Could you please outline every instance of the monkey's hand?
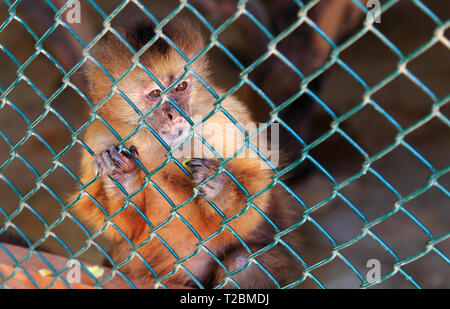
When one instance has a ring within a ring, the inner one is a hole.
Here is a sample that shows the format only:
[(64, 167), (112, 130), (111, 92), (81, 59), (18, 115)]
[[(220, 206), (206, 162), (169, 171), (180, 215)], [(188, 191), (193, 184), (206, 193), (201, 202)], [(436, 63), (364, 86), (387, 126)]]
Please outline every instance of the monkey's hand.
[[(218, 170), (217, 166), (218, 162), (214, 160), (210, 159), (193, 158), (189, 161), (185, 163), (193, 177), (193, 182), (197, 185), (201, 183), (206, 179), (212, 175)], [(205, 195), (207, 199), (214, 199), (222, 190), (226, 182), (226, 176), (222, 173), (208, 181), (200, 187), (200, 191)]]
[(119, 153), (119, 148), (114, 145), (109, 145), (107, 149), (99, 154), (96, 155), (94, 159), (94, 166), (96, 173), (104, 175), (110, 175), (112, 176), (129, 173), (137, 169), (138, 165), (131, 156), (138, 159), (139, 155), (137, 149), (134, 145), (130, 147), (131, 157), (127, 152), (123, 151)]

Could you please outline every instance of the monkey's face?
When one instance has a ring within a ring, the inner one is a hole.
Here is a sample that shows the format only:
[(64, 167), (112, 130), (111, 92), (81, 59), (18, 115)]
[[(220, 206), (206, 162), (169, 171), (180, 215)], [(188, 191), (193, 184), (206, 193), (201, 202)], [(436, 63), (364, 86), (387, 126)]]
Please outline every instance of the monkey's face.
[[(160, 87), (153, 81), (149, 82), (142, 90), (141, 96), (147, 107), (153, 108), (160, 102), (160, 106), (153, 110), (146, 119), (150, 125), (169, 146), (175, 146), (184, 140), (188, 136), (191, 126), (184, 116), (191, 117), (192, 115), (190, 106), (192, 87), (192, 78), (187, 77), (176, 84), (172, 89), (163, 96)], [(159, 79), (163, 86), (167, 87), (176, 81), (179, 77), (172, 75), (164, 75)]]
[[(111, 79), (95, 62), (89, 62), (87, 69), (87, 75), (90, 87), (89, 92), (91, 101), (97, 103), (107, 99), (98, 110), (99, 115), (111, 125), (120, 135), (125, 136), (142, 129), (148, 133), (142, 125), (143, 120), (172, 148), (185, 140), (190, 133), (191, 126), (185, 116), (193, 120), (193, 116), (202, 115), (206, 113), (213, 107), (214, 97), (205, 90), (203, 84), (197, 80), (197, 77), (188, 73), (185, 78), (179, 79), (185, 73), (186, 59), (162, 39), (158, 40), (139, 57), (139, 61), (147, 70), (142, 69), (139, 65), (130, 70), (134, 64), (133, 55), (127, 47), (113, 35), (108, 37), (92, 51), (92, 55), (117, 82), (116, 90)], [(167, 29), (168, 33), (172, 35), (174, 42), (190, 60), (202, 49), (204, 44), (200, 34), (188, 27), (179, 24), (176, 29)], [(139, 30), (137, 34), (125, 34), (136, 50), (140, 50), (153, 36), (151, 31), (145, 25), (143, 30)], [(190, 69), (203, 79), (207, 81), (209, 73), (207, 58), (201, 57), (190, 65)], [(162, 91), (170, 86), (170, 91)], [(141, 34), (149, 34), (143, 38)], [(154, 81), (153, 76), (157, 79), (158, 83)], [(190, 35), (179, 34), (185, 32)], [(112, 96), (108, 97), (112, 91)]]

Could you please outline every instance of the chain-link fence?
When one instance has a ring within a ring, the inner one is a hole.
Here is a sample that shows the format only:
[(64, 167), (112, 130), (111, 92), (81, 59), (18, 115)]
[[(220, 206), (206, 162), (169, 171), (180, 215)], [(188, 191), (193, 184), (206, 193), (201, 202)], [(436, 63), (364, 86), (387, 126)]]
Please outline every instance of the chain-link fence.
[[(152, 285), (165, 287), (164, 281), (178, 271), (185, 271), (200, 288), (204, 286), (182, 264), (203, 250), (213, 256), (206, 243), (225, 231), (234, 233), (228, 224), (250, 209), (256, 209), (276, 231), (270, 244), (254, 252), (242, 241), (248, 252), (248, 264), (234, 272), (227, 271), (218, 287), (234, 282), (233, 276), (253, 265), (258, 266), (275, 286), (281, 288), (320, 287), (448, 287), (449, 187), (449, 63), (448, 16), (443, 13), (448, 6), (444, 1), (383, 1), (378, 10), (377, 1), (348, 1), (358, 18), (347, 15), (339, 19), (337, 1), (289, 1), (289, 11), (260, 11), (277, 6), (269, 1), (185, 1), (150, 4), (145, 1), (112, 1), (107, 4), (90, 0), (79, 3), (82, 24), (71, 23), (65, 14), (78, 7), (70, 1), (14, 1), (4, 0), (0, 7), (0, 99), (0, 204), (1, 234), (13, 231), (26, 243), (28, 255), (18, 258), (1, 242), (0, 247), (12, 261), (13, 273), (0, 274), (2, 288), (18, 273), (23, 272), (36, 286), (40, 286), (26, 268), (27, 262), (36, 255), (52, 273), (50, 288), (58, 282), (71, 286), (64, 275), (71, 265), (56, 267), (39, 249), (63, 255), (69, 259), (99, 263), (105, 258), (112, 264), (110, 273), (99, 278), (81, 262), (81, 269), (91, 277), (94, 287), (105, 287), (114, 277), (120, 277), (131, 287), (137, 287), (122, 270), (142, 245), (131, 244), (130, 257), (118, 263), (108, 255), (109, 243), (100, 237), (107, 228), (115, 227), (112, 219), (128, 207), (134, 207), (131, 197), (150, 186), (156, 188), (172, 207), (171, 216), (159, 226), (150, 225), (151, 235), (164, 242), (157, 232), (172, 220), (185, 220), (178, 212), (200, 193), (196, 190), (189, 200), (176, 205), (152, 179), (154, 174), (172, 161), (183, 170), (183, 164), (174, 158), (170, 146), (163, 164), (153, 171), (146, 171), (146, 184), (126, 198), (119, 212), (108, 214), (103, 227), (93, 233), (69, 211), (99, 176), (86, 183), (79, 180), (78, 161), (80, 151), (94, 153), (85, 143), (82, 135), (88, 126), (99, 120), (118, 137), (120, 146), (141, 130), (154, 130), (142, 119), (142, 125), (127, 136), (120, 136), (97, 112), (118, 89), (116, 85), (136, 67), (143, 67), (138, 58), (158, 39), (163, 39), (184, 58), (186, 71), (202, 82), (216, 101), (205, 121), (216, 113), (224, 113), (247, 137), (246, 147), (256, 149), (248, 140), (276, 122), (296, 152), (296, 157), (280, 168), (273, 165), (272, 183), (255, 195), (248, 195), (243, 211), (230, 218), (223, 216), (220, 229), (203, 239), (189, 223), (184, 223), (198, 238), (198, 249), (186, 256), (180, 256), (167, 244), (175, 259), (172, 271), (159, 277), (148, 263), (148, 271), (155, 277)], [(89, 59), (96, 62), (90, 50), (109, 32), (124, 41), (115, 26), (117, 20), (130, 18), (132, 7), (155, 25), (155, 37), (139, 51), (134, 50), (133, 65), (111, 84), (111, 92), (96, 105), (87, 97), (80, 71)], [(194, 58), (189, 58), (163, 33), (164, 25), (183, 13), (200, 25), (206, 34), (206, 45)], [(255, 197), (280, 186), (298, 205), (299, 221), (286, 229), (280, 229), (253, 202)], [(275, 246), (283, 246), (303, 266), (295, 281), (282, 286), (257, 258)], [(254, 132), (245, 132), (221, 104), (230, 95), (242, 96), (265, 123)], [(190, 68), (202, 55), (218, 59), (217, 69), (226, 90), (221, 96)], [(306, 239), (301, 251), (296, 251), (282, 238), (295, 230), (304, 230)], [(303, 44), (312, 42), (318, 58), (302, 59)], [(102, 25), (97, 33), (82, 27), (87, 17)], [(366, 274), (376, 262), (381, 262), (380, 277), (370, 278)], [(284, 179), (289, 173), (305, 166), (308, 171), (300, 170), (292, 183)], [(344, 29), (353, 17), (356, 21), (339, 37), (335, 29)], [(287, 79), (259, 81), (272, 73)], [(237, 153), (220, 161), (224, 170)], [(70, 202), (65, 196), (78, 189), (79, 196)], [(244, 31), (253, 36), (250, 46), (246, 46)], [(90, 115), (83, 119), (80, 110), (87, 107)], [(328, 13), (327, 4), (334, 13), (321, 19), (320, 13)], [(325, 76), (323, 88), (316, 87), (315, 83)], [(300, 65), (305, 62), (319, 64), (306, 68)], [(294, 36), (313, 39), (296, 42)], [(299, 104), (312, 107), (295, 110)], [(296, 117), (286, 121), (286, 112)], [(258, 74), (261, 67), (270, 68)], [(281, 91), (285, 97), (275, 95)], [(271, 61), (278, 64), (266, 66)]]

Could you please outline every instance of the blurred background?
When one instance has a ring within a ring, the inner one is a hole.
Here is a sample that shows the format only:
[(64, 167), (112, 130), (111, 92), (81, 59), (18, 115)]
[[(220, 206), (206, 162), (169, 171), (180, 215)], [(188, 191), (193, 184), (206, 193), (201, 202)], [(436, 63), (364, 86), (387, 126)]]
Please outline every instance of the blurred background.
[[(282, 146), (291, 150), (286, 156), (287, 165), (297, 161), (304, 146), (320, 139), (324, 140), (309, 151), (309, 155), (326, 170), (328, 174), (306, 159), (284, 176), (289, 187), (309, 208), (319, 205), (310, 215), (322, 230), (310, 220), (299, 227), (304, 233), (301, 255), (309, 267), (332, 256), (331, 249), (360, 235), (365, 224), (361, 214), (369, 223), (393, 210), (397, 201), (426, 186), (433, 171), (414, 151), (418, 153), (437, 171), (448, 169), (450, 162), (449, 92), (450, 76), (449, 30), (450, 2), (446, 0), (425, 0), (421, 1), (433, 14), (434, 19), (411, 0), (399, 0), (384, 11), (375, 31), (365, 31), (363, 11), (348, 0), (321, 1), (307, 10), (307, 20), (293, 29), (301, 3), (306, 6), (317, 1), (250, 1), (245, 5), (248, 13), (237, 18), (217, 37), (223, 49), (216, 45), (207, 54), (212, 60), (213, 77), (219, 85), (228, 90), (238, 83), (241, 69), (236, 62), (247, 68), (264, 54), (271, 39), (251, 19), (255, 19), (275, 37), (281, 33), (283, 37), (276, 48), (289, 62), (272, 54), (247, 75), (256, 87), (245, 84), (235, 93), (253, 110), (256, 120), (264, 122), (270, 119), (271, 106), (255, 89), (260, 88), (276, 106), (292, 98), (292, 102), (278, 114), (304, 142), (303, 144), (286, 130), (281, 130)], [(82, 147), (72, 142), (72, 133), (82, 127), (88, 116), (88, 105), (76, 90), (68, 86), (61, 91), (63, 75), (45, 53), (51, 55), (67, 73), (81, 60), (83, 47), (63, 25), (54, 25), (54, 9), (59, 10), (66, 1), (22, 0), (14, 9), (17, 17), (6, 24), (11, 12), (11, 1), (0, 1), (0, 88), (2, 100), (0, 104), (0, 228), (4, 227), (8, 215), (17, 214), (7, 221), (13, 224), (8, 230), (20, 229), (31, 243), (46, 239), (37, 248), (66, 257), (82, 249), (81, 260), (102, 264), (104, 256), (94, 245), (85, 250), (86, 234), (68, 216), (61, 220), (62, 204), (79, 185), (57, 160), (79, 177), (78, 165)], [(381, 262), (381, 274), (391, 273), (395, 263), (424, 251), (429, 240), (450, 232), (450, 173), (443, 173), (437, 180), (440, 187), (434, 186), (404, 203), (403, 209), (372, 227), (371, 232), (338, 252), (365, 277), (367, 260), (377, 259)], [(118, 6), (122, 7), (111, 21), (111, 27), (118, 28), (132, 18), (148, 18), (133, 1), (122, 6), (122, 1), (92, 1), (81, 1), (81, 24), (67, 24), (87, 45), (101, 31), (103, 22)], [(450, 239), (445, 239), (435, 246), (442, 255), (433, 250), (401, 268), (423, 288), (450, 288)], [(358, 288), (362, 283), (353, 270), (339, 256), (310, 272), (327, 288)], [(331, 126), (335, 119), (353, 111), (338, 126), (371, 158), (395, 143), (400, 131), (411, 127), (431, 113), (432, 105), (438, 101), (444, 101), (439, 110), (442, 117), (435, 116), (408, 132), (403, 138), (410, 147), (400, 144), (372, 162), (370, 166), (380, 177), (370, 173), (361, 174), (366, 159), (357, 148)], [(206, 0), (189, 0), (189, 5), (202, 14), (215, 29), (236, 13), (236, 1)], [(441, 38), (407, 63), (407, 69), (434, 94), (435, 100), (404, 73), (382, 82), (398, 70), (399, 53), (407, 57), (435, 38), (437, 28), (443, 29)], [(179, 6), (179, 2), (170, 0), (158, 1), (142, 0), (143, 7), (160, 21)], [(413, 288), (413, 284), (398, 272), (373, 288)], [(317, 25), (336, 45), (352, 42), (339, 52), (339, 60), (327, 65), (333, 47), (314, 30)], [(307, 86), (318, 97), (306, 94), (296, 96), (304, 79), (285, 63), (290, 63), (306, 76), (318, 74)], [(70, 82), (82, 91), (87, 90), (81, 65), (70, 77)], [(370, 97), (380, 108), (369, 105), (356, 109), (363, 101), (366, 88), (381, 86)], [(198, 20), (192, 9), (184, 8), (179, 13), (198, 23), (207, 37), (212, 32)], [(340, 184), (355, 175), (360, 175), (334, 194), (335, 182)], [(50, 105), (62, 118), (47, 110), (44, 103), (57, 92)], [(376, 35), (378, 30), (397, 48), (392, 49)], [(318, 287), (309, 277), (297, 287)], [(41, 52), (36, 54), (36, 40), (45, 35)], [(18, 80), (18, 68), (30, 59), (23, 72), (26, 77)], [(110, 244), (99, 236), (96, 240), (106, 250)], [(16, 156), (11, 156), (11, 145), (19, 145)], [(48, 235), (43, 220), (49, 226), (57, 222)], [(45, 176), (40, 185), (35, 184), (40, 174)], [(421, 222), (428, 232), (423, 231), (413, 218)], [(391, 252), (387, 251), (376, 238), (381, 239)], [(448, 25), (439, 28), (436, 19)], [(227, 55), (225, 48), (235, 56), (234, 60)], [(299, 203), (299, 213), (305, 211)], [(56, 26), (50, 34), (45, 33)], [(354, 75), (363, 80), (363, 85)]]

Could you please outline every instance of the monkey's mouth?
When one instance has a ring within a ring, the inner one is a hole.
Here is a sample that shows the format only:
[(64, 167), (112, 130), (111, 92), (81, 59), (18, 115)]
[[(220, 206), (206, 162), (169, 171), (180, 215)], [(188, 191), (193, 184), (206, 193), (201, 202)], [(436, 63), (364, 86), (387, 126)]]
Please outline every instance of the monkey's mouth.
[(175, 130), (173, 131), (175, 132), (170, 132), (165, 130), (161, 131), (161, 137), (162, 137), (166, 144), (172, 148), (177, 146), (181, 143), (188, 137), (189, 133), (189, 128), (180, 128)]

